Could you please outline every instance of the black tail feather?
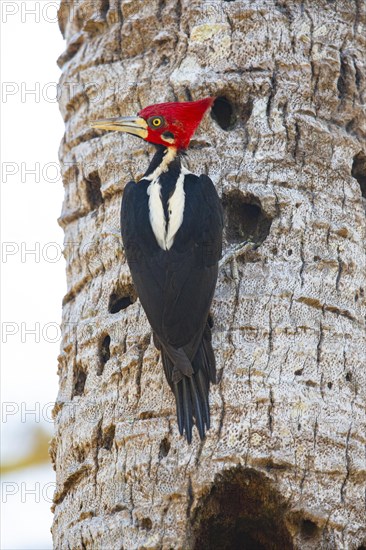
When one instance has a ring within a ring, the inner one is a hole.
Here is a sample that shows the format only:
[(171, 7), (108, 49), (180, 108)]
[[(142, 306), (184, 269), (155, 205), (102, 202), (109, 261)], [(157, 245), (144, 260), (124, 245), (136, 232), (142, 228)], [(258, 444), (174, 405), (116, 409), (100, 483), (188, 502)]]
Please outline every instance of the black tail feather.
[(211, 343), (212, 338), (211, 335), (211, 329), (207, 323), (204, 333), (201, 347), (203, 347), (204, 363), (206, 367), (208, 377), (211, 383), (216, 384), (216, 362), (214, 354)]
[(205, 331), (202, 341), (192, 363), (194, 373), (190, 376), (183, 375), (179, 381), (174, 380), (173, 373), (179, 366), (173, 364), (170, 356), (165, 349), (163, 344), (161, 347), (163, 367), (166, 377), (175, 397), (177, 418), (179, 431), (182, 436), (184, 433), (188, 443), (191, 443), (193, 426), (195, 423), (201, 439), (204, 439), (206, 432), (210, 427), (209, 392), (210, 382), (216, 382), (216, 375), (215, 360), (210, 340)]
[(193, 420), (192, 405), (191, 394), (189, 390), (189, 384), (188, 380), (185, 376), (179, 383), (183, 384), (182, 385), (183, 393), (183, 406), (184, 418), (185, 432), (188, 443), (191, 443), (192, 437)]
[(204, 377), (203, 373), (199, 370), (195, 376), (196, 382), (200, 396), (203, 407), (203, 412), (204, 422), (208, 430), (210, 427), (210, 415), (208, 397), (209, 391), (209, 387)]
[(192, 398), (195, 422), (198, 429), (201, 440), (205, 437), (205, 425), (203, 417), (205, 412), (203, 406), (202, 400), (199, 395), (198, 390), (196, 383), (195, 377), (189, 378), (191, 398)]
[(175, 394), (176, 406), (176, 411), (179, 431), (181, 436), (182, 434), (183, 436), (184, 422), (184, 408), (183, 403), (182, 388), (182, 384), (180, 383), (175, 383), (173, 388), (174, 396)]

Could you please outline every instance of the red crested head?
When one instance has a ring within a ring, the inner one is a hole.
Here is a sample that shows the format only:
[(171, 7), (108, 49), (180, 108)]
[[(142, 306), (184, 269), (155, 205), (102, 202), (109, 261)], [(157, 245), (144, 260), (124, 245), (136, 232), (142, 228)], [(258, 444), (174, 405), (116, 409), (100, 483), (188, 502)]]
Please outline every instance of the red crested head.
[(163, 103), (149, 106), (141, 110), (137, 115), (146, 121), (148, 134), (145, 140), (149, 142), (166, 146), (172, 146), (182, 150), (188, 148), (191, 139), (208, 108), (212, 106), (214, 98), (209, 97), (200, 100), (189, 102), (179, 102)]
[(131, 116), (108, 119), (97, 120), (92, 123), (92, 127), (103, 130), (110, 130), (126, 132), (140, 137), (149, 142), (167, 147), (173, 147), (179, 149), (187, 149), (194, 133), (208, 108), (212, 106), (215, 98), (209, 97), (200, 100), (188, 102), (179, 102), (163, 103), (149, 106), (141, 110), (137, 116)]

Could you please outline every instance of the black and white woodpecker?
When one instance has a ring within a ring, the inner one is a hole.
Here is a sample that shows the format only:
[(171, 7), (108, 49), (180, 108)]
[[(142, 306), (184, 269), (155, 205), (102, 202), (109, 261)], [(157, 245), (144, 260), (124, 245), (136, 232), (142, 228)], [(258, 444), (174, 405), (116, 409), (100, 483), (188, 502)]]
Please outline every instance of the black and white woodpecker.
[(198, 101), (165, 103), (148, 106), (134, 116), (94, 121), (92, 126), (97, 129), (127, 132), (155, 145), (157, 150), (146, 172), (138, 182), (130, 181), (124, 189), (121, 212), (121, 232), (126, 257), (139, 298), (153, 331), (154, 344), (161, 353), (163, 366), (168, 383), (175, 396), (179, 432), (191, 442), (194, 422), (202, 440), (210, 426), (209, 395), (209, 385), (216, 382), (215, 358), (211, 343), (211, 323), (210, 310), (218, 274), (218, 262), (221, 256), (223, 221), (222, 206), (213, 183), (207, 175), (195, 176), (182, 165), (182, 156), (205, 113), (212, 105), (214, 98), (206, 98)]

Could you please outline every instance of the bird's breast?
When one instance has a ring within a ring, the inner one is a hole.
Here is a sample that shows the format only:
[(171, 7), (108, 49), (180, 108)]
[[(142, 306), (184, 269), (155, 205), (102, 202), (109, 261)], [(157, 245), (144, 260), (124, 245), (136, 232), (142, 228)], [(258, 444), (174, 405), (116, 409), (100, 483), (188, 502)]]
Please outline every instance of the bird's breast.
[(183, 222), (185, 202), (184, 180), (185, 176), (188, 172), (186, 169), (182, 168), (169, 197), (164, 201), (162, 195), (162, 187), (160, 181), (160, 176), (152, 180), (147, 189), (148, 198), (149, 216), (151, 226), (158, 245), (164, 250), (168, 250), (172, 247), (176, 235)]

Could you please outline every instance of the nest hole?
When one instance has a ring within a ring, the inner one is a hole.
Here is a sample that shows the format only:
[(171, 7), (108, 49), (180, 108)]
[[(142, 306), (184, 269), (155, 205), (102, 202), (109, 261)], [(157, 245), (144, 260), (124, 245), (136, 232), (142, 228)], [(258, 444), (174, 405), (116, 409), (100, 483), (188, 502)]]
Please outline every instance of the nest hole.
[(234, 106), (230, 100), (224, 96), (221, 96), (216, 98), (211, 109), (211, 117), (223, 130), (227, 131), (233, 129), (237, 121), (237, 117)]
[(339, 99), (341, 99), (346, 95), (347, 89), (347, 65), (344, 57), (342, 56), (341, 55), (340, 62), (340, 73), (337, 82), (338, 95)]
[(95, 172), (90, 173), (88, 177), (85, 181), (86, 199), (91, 210), (95, 210), (103, 203), (103, 199), (101, 191), (101, 180), (98, 171), (93, 171)]
[(115, 314), (135, 303), (137, 299), (137, 295), (132, 285), (126, 285), (121, 287), (117, 287), (111, 295), (109, 301), (108, 310), (110, 314)]
[(304, 519), (301, 524), (300, 532), (303, 539), (311, 539), (317, 536), (319, 532), (319, 529), (317, 525), (312, 521), (308, 519)]
[(103, 339), (100, 345), (99, 354), (99, 365), (97, 371), (97, 375), (99, 376), (103, 373), (105, 365), (110, 358), (111, 354), (110, 351), (110, 347), (111, 339), (109, 335), (106, 335)]
[(103, 448), (109, 451), (111, 450), (112, 446), (115, 436), (115, 429), (116, 429), (115, 425), (111, 425), (105, 430), (103, 434), (102, 445)]
[(164, 438), (161, 442), (160, 444), (158, 458), (161, 459), (167, 456), (170, 450), (171, 445), (168, 439), (166, 438)]
[(105, 17), (108, 12), (110, 8), (110, 1), (108, 0), (102, 0), (101, 5), (101, 11)]
[(351, 173), (353, 177), (357, 180), (360, 186), (362, 195), (366, 199), (366, 156), (363, 152), (359, 152), (354, 158)]
[(216, 477), (210, 492), (203, 498), (196, 511), (193, 523), (193, 535), (194, 539), (192, 548), (199, 550), (203, 548), (210, 550), (289, 550), (293, 548), (290, 535), (285, 524), (284, 515), (286, 510), (284, 500), (274, 489), (271, 483), (261, 474), (252, 470), (235, 469), (226, 472)]
[(186, 86), (184, 89), (184, 90), (186, 97), (187, 101), (193, 101), (193, 99), (190, 89)]
[(74, 374), (74, 384), (72, 397), (76, 396), (80, 396), (83, 395), (87, 376), (86, 372), (79, 366), (78, 365)]
[(142, 518), (140, 522), (140, 525), (142, 529), (149, 531), (152, 529), (152, 520), (148, 517), (144, 517), (146, 518)]
[(272, 219), (268, 217), (262, 209), (259, 200), (252, 196), (245, 196), (239, 191), (235, 190), (223, 196), (225, 228), (225, 234), (227, 242), (236, 244), (247, 241), (252, 241), (259, 245), (263, 242), (269, 234), (272, 222)]

